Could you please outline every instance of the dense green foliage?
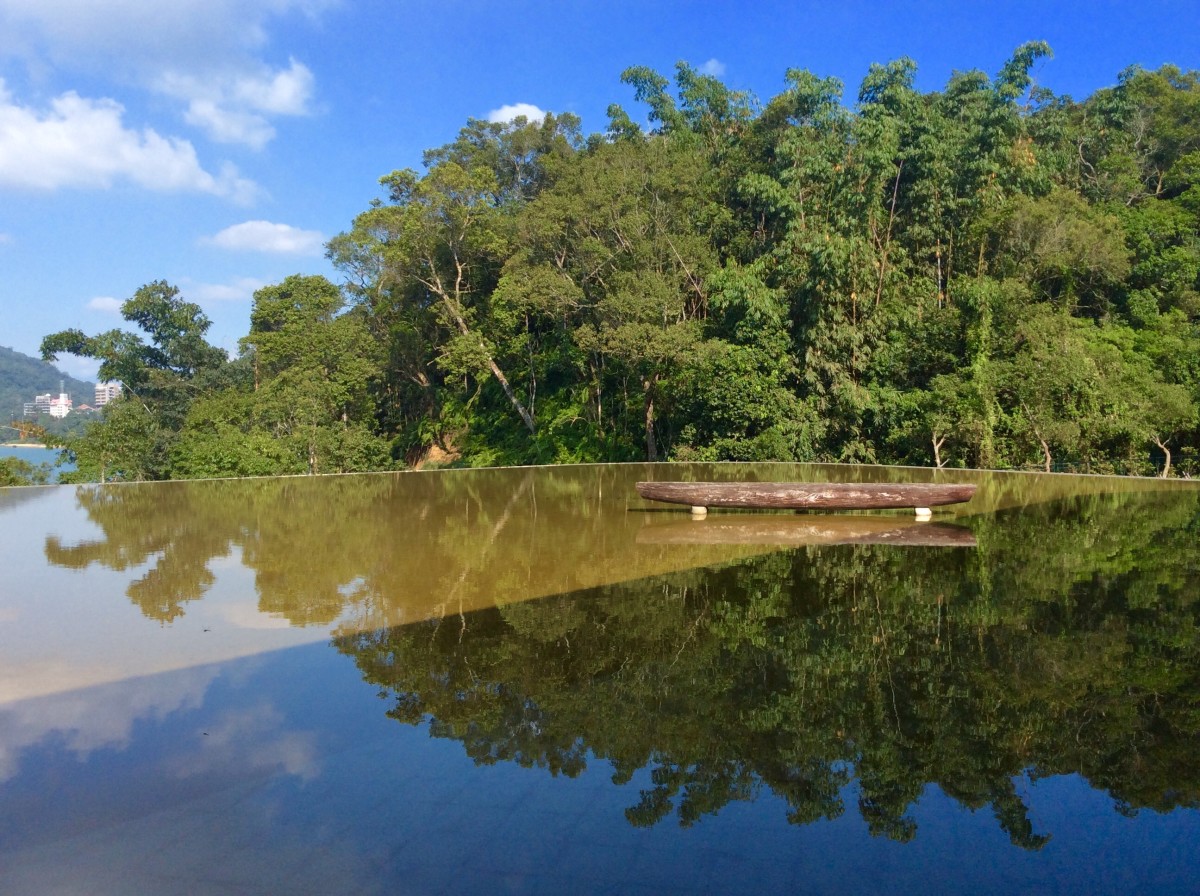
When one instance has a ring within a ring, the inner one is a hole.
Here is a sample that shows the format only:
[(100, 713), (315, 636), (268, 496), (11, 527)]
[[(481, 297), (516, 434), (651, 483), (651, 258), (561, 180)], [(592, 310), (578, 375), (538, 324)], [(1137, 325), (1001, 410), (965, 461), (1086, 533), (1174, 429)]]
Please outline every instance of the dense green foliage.
[[(818, 460), (1134, 472), (1200, 472), (1200, 72), (1128, 69), (1114, 85), (1080, 102), (1039, 89), (1028, 74), (1047, 46), (1024, 44), (997, 75), (957, 72), (941, 92), (918, 93), (910, 59), (871, 67), (854, 99), (838, 81), (791, 69), (783, 92), (764, 104), (680, 63), (673, 84), (648, 68), (631, 68), (621, 78), (648, 110), (648, 131), (614, 104), (607, 132), (584, 138), (573, 115), (501, 124), (471, 120), (454, 142), (426, 153), (424, 172), (398, 170), (381, 179), (386, 193), (329, 244), (329, 256), (345, 277), (346, 308), (325, 281), (298, 277), (259, 293), (244, 358), (228, 363), (207, 355), (192, 364), (172, 356), (200, 350), (204, 324), (195, 314), (165, 324), (166, 307), (127, 307), (126, 317), (152, 336), (153, 346), (117, 331), (89, 341), (79, 333), (49, 336), (44, 351), (75, 351), (106, 359), (106, 376), (130, 381), (129, 400), (76, 446), (83, 476), (176, 477), (379, 468), (439, 451), (471, 464), (648, 459)], [(104, 453), (101, 440), (142, 456), (122, 469), (82, 459)], [(280, 312), (281, 294), (296, 296), (293, 310)]]
[(0, 457), (0, 487), (44, 484), (49, 481), (50, 469), (48, 464), (34, 464), (18, 457)]
[(233, 362), (203, 339), (211, 323), (197, 305), (184, 301), (176, 288), (160, 280), (146, 286), (122, 306), (122, 315), (151, 337), (148, 343), (137, 335), (117, 329), (92, 337), (75, 330), (51, 334), (42, 343), (46, 356), (67, 352), (101, 360), (100, 377), (123, 382), (124, 392), (80, 438), (61, 440), (78, 471), (62, 475), (62, 482), (246, 476), (305, 472), (310, 473), (387, 468), (387, 447), (364, 423), (373, 420), (374, 402), (368, 389), (374, 372), (373, 347), (358, 315), (337, 315), (345, 303), (339, 290), (322, 277), (296, 277), (256, 293), (251, 332), (243, 341), (243, 355)]

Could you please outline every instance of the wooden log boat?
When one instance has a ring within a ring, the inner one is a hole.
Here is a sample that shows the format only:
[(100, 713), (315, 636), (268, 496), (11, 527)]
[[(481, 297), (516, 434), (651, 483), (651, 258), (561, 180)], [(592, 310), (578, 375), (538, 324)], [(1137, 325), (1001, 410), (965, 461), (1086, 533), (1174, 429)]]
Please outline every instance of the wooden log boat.
[(700, 508), (721, 507), (810, 510), (862, 510), (927, 508), (969, 501), (978, 487), (974, 484), (900, 483), (665, 482), (636, 482), (637, 494), (646, 499)]
[(923, 523), (893, 516), (837, 515), (746, 515), (730, 514), (700, 524), (688, 520), (649, 524), (640, 529), (636, 539), (638, 544), (689, 545), (765, 545), (783, 547), (794, 547), (816, 545), (881, 544), (911, 547), (944, 547), (969, 548), (977, 545), (974, 533), (967, 527), (944, 523)]

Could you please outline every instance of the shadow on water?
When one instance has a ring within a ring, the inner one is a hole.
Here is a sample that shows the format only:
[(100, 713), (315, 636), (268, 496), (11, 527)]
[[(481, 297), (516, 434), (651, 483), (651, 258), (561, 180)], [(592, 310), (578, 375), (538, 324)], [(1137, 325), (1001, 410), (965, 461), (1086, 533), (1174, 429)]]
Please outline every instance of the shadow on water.
[(916, 834), (908, 809), (934, 784), (967, 808), (990, 807), (999, 825), (1018, 846), (1040, 849), (1048, 835), (1034, 831), (1013, 780), (1077, 772), (1108, 793), (1123, 812), (1196, 807), (1200, 798), (1200, 766), (1192, 752), (1200, 732), (1195, 700), (1200, 677), (1200, 517), (1195, 493), (1180, 500), (1154, 495), (1084, 496), (974, 519), (980, 550), (895, 550), (891, 545), (807, 547), (698, 570), (479, 612), (452, 626), (442, 621), (342, 635), (336, 643), (386, 695), (391, 717), (410, 724), (429, 719), (434, 735), (459, 740), (478, 763), (509, 761), (571, 776), (584, 769), (589, 753), (613, 763), (617, 781), (649, 768), (653, 784), (626, 813), (630, 824), (647, 826), (673, 815), (684, 826), (765, 789), (784, 799), (793, 824), (835, 818), (845, 811), (843, 788), (856, 777), (858, 810), (872, 832), (905, 841)]

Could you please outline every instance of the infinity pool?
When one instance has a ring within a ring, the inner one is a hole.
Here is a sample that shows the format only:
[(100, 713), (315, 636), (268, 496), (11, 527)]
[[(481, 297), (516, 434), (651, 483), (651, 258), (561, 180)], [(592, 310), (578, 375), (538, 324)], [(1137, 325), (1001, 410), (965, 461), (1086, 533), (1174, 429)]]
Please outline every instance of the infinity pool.
[[(1200, 891), (1200, 487), (1144, 480), (808, 466), (632, 465), (0, 490), (0, 894), (413, 893), (1187, 893)], [(979, 482), (975, 499), (921, 524), (904, 514), (843, 515), (712, 513), (705, 520), (636, 497), (637, 479), (932, 479)]]

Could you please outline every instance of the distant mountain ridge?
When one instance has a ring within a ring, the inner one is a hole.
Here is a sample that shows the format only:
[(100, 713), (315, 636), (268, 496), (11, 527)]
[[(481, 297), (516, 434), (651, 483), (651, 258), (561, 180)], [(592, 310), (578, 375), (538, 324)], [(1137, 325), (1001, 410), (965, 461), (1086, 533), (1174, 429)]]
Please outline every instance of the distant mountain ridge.
[(33, 400), (35, 395), (48, 392), (58, 395), (61, 382), (76, 405), (82, 403), (93, 404), (95, 384), (69, 376), (48, 363), (0, 345), (0, 417), (6, 422), (13, 417), (22, 415), (24, 403)]

